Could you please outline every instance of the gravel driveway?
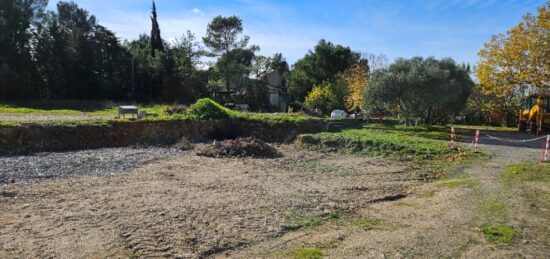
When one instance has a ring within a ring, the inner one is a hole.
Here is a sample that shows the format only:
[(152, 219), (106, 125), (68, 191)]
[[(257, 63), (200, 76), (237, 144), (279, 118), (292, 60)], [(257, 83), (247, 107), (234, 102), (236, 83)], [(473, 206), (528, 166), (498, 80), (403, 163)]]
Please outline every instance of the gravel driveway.
[(174, 148), (148, 147), (150, 148), (107, 148), (92, 150), (85, 150), (69, 152), (51, 153), (40, 153), (32, 155), (20, 156), (0, 157), (0, 184), (7, 184), (17, 182), (27, 182), (48, 179), (54, 179), (78, 176), (106, 176), (126, 172), (158, 159), (173, 157), (183, 152)]

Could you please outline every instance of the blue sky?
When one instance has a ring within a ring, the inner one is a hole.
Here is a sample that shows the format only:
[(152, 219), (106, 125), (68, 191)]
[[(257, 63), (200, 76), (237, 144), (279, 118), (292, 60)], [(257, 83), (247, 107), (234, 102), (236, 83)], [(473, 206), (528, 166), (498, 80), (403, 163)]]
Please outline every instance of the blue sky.
[[(542, 6), (547, 0), (390, 0), (294, 1), (290, 0), (276, 1), (264, 1), (242, 0), (233, 1), (213, 0), (156, 0), (162, 38), (168, 39), (178, 38), (187, 30), (191, 30), (200, 39), (205, 33), (208, 22), (217, 15), (237, 15), (243, 20), (244, 34), (249, 35), (252, 43), (261, 46), (260, 54), (269, 55), (280, 51), (291, 64), (300, 58), (322, 38), (338, 44), (346, 45), (357, 51), (386, 55), (390, 61), (398, 57), (427, 56), (451, 57), (460, 62), (476, 63), (478, 59), (476, 54), (483, 45), (493, 34), (504, 33), (507, 29), (521, 21), (522, 15), (528, 12), (535, 13), (538, 6)], [(77, 4), (96, 16), (99, 23), (114, 31), (121, 40), (137, 38), (138, 34), (150, 32), (150, 0), (75, 0)], [(53, 10), (57, 1), (50, 1), (48, 8)]]

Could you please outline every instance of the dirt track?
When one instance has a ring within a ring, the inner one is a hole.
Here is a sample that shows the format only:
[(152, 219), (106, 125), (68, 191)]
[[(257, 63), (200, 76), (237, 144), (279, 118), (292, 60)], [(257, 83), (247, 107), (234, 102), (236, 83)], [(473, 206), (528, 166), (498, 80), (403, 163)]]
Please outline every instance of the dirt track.
[(294, 227), (305, 219), (322, 220), (330, 214), (362, 207), (371, 202), (402, 195), (406, 186), (419, 182), (423, 179), (401, 164), (387, 165), (383, 160), (371, 158), (318, 153), (299, 150), (291, 146), (281, 146), (284, 157), (273, 159), (222, 159), (199, 157), (191, 151), (177, 157), (151, 163), (130, 173), (106, 177), (95, 177), (87, 176), (29, 184), (11, 184), (1, 187), (0, 198), (0, 258), (39, 258), (112, 257), (138, 255), (145, 257), (156, 256), (197, 257), (222, 254), (226, 251), (251, 245), (283, 235), (289, 227)]

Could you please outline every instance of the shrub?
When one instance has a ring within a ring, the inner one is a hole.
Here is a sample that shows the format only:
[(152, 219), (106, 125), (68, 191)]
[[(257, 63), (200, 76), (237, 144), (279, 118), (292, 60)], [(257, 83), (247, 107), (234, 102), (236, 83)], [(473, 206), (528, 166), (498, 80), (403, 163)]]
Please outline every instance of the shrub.
[(327, 114), (337, 106), (338, 101), (333, 91), (332, 91), (330, 83), (324, 82), (323, 84), (314, 86), (311, 92), (306, 96), (305, 101), (305, 106), (310, 109), (314, 110), (315, 109), (320, 109), (323, 114)]
[(222, 119), (231, 117), (235, 112), (231, 110), (208, 98), (200, 99), (189, 107), (186, 114), (188, 118), (196, 120), (215, 119)]

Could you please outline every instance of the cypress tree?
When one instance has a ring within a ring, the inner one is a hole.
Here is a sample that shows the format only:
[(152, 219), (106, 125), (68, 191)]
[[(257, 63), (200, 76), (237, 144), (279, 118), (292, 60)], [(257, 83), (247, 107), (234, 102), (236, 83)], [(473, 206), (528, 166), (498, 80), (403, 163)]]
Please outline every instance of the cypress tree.
[(160, 34), (160, 30), (157, 19), (156, 5), (154, 1), (153, 0), (152, 7), (152, 14), (151, 19), (152, 23), (151, 36), (150, 41), (151, 39), (152, 55), (153, 57), (155, 54), (155, 50), (164, 51), (164, 49), (162, 41)]

